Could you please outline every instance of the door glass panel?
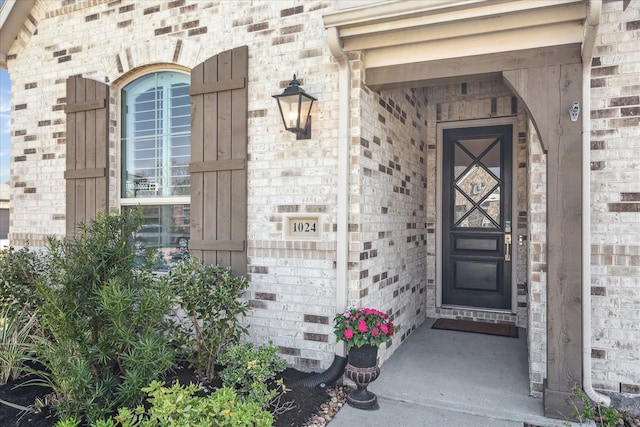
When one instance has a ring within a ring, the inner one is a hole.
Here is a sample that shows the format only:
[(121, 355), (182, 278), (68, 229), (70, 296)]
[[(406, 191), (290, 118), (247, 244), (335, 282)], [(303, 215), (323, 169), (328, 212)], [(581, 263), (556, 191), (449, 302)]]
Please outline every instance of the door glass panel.
[(497, 177), (500, 178), (500, 149), (501, 151), (500, 143), (497, 143), (480, 159), (483, 165), (489, 170)]
[(454, 160), (454, 178), (457, 179), (466, 171), (468, 167), (472, 164), (473, 160), (458, 144), (455, 145)]
[(500, 189), (501, 163), (501, 152), (500, 139), (492, 138), (478, 138), (474, 139), (460, 139), (456, 141), (454, 149), (454, 173), (455, 177), (454, 186), (454, 201), (455, 205), (453, 227), (458, 228), (477, 228), (492, 229), (499, 228), (501, 217)]
[(455, 193), (454, 220), (454, 226), (459, 226), (458, 221), (468, 212), (473, 208), (473, 204), (466, 198), (460, 190), (456, 189)]
[(492, 190), (498, 183), (494, 176), (484, 168), (477, 165), (474, 165), (471, 169), (458, 180), (456, 184), (460, 190), (467, 194), (474, 202), (478, 202), (486, 196), (488, 192)]
[(462, 228), (473, 228), (492, 229), (496, 229), (498, 228), (489, 218), (487, 213), (481, 209), (477, 208), (473, 208), (465, 217), (466, 212), (459, 215), (460, 218), (463, 218), (454, 226), (459, 229)]
[(481, 204), (481, 208), (485, 211), (487, 215), (491, 218), (499, 225), (501, 220), (500, 209), (500, 189), (496, 188)]
[[(459, 140), (458, 143), (462, 144), (474, 157), (479, 158), (482, 154), (490, 145), (497, 140), (494, 138), (481, 138), (479, 139), (471, 139)], [(499, 157), (497, 163), (499, 166)]]

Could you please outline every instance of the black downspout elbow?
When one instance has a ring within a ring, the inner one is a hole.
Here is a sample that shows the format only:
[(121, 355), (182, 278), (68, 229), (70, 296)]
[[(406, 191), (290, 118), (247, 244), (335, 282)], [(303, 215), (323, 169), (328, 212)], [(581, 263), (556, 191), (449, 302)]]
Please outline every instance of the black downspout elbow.
[(323, 388), (334, 383), (343, 375), (347, 362), (347, 358), (335, 355), (331, 366), (323, 372), (295, 381), (291, 386), (293, 387), (302, 385), (308, 388), (320, 387)]

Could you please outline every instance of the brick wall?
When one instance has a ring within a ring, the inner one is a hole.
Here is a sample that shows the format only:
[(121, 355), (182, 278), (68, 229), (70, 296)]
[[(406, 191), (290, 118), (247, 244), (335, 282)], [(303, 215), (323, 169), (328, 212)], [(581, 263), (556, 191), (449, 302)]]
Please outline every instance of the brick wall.
[[(215, 54), (242, 45), (249, 45), (248, 253), (251, 288), (247, 296), (252, 308), (248, 320), (251, 324), (251, 339), (260, 342), (272, 339), (289, 362), (301, 368), (318, 369), (330, 365), (334, 347), (331, 323), (335, 310), (335, 259), (336, 189), (337, 65), (332, 62), (324, 35), (322, 14), (333, 2), (288, 0), (275, 2), (219, 2), (146, 0), (50, 0), (37, 3), (8, 59), (12, 88), (11, 190), (13, 201), (11, 240), (14, 245), (42, 245), (46, 235), (64, 235), (65, 223), (65, 80), (75, 74), (111, 84), (110, 148), (111, 206), (117, 206), (120, 120), (120, 87), (160, 63), (187, 70)], [(284, 131), (273, 95), (281, 92), (295, 72), (307, 92), (320, 99), (314, 110), (312, 140), (296, 141), (294, 135)], [(322, 229), (316, 241), (292, 241), (284, 238), (282, 228), (285, 214), (312, 213), (319, 216)]]
[[(425, 261), (427, 248), (426, 205), (427, 198), (425, 97), (423, 89), (374, 92), (362, 86), (359, 98), (361, 113), (360, 119), (362, 127), (360, 138), (353, 141), (352, 164), (358, 165), (358, 173), (353, 177), (351, 221), (352, 225), (350, 262), (354, 267), (352, 273), (359, 275), (351, 281), (348, 297), (350, 304), (377, 308), (389, 314), (397, 329), (397, 335), (386, 347), (395, 349), (426, 317), (427, 310), (426, 291), (426, 266)], [(381, 358), (385, 359), (390, 352), (381, 352)]]
[(594, 387), (621, 392), (640, 394), (640, 48), (640, 4), (633, 2), (623, 11), (623, 1), (605, 1), (592, 66), (591, 91), (592, 100), (591, 153), (591, 238), (592, 358)]
[(546, 156), (532, 122), (528, 122), (526, 138), (528, 142), (528, 168), (527, 181), (528, 199), (527, 210), (529, 214), (527, 219), (529, 231), (528, 248), (530, 254), (528, 267), (529, 299), (528, 315), (529, 319), (528, 329), (529, 355), (530, 390), (533, 396), (541, 397), (544, 389), (543, 381), (546, 376), (546, 336), (547, 332), (546, 313), (547, 288), (546, 241)]

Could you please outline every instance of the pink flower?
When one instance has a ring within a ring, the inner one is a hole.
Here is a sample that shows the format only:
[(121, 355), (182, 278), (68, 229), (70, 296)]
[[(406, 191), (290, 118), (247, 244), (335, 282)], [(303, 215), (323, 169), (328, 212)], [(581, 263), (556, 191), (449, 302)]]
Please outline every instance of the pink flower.
[(394, 332), (394, 326), (389, 320), (389, 315), (376, 309), (370, 308), (358, 308), (352, 307), (337, 315), (334, 320), (334, 331), (338, 340), (343, 340), (347, 342), (347, 347), (350, 348), (359, 343), (365, 342), (377, 346), (389, 340)]
[(368, 328), (366, 323), (364, 319), (361, 319), (358, 324), (358, 331), (362, 333), (364, 333), (368, 331)]

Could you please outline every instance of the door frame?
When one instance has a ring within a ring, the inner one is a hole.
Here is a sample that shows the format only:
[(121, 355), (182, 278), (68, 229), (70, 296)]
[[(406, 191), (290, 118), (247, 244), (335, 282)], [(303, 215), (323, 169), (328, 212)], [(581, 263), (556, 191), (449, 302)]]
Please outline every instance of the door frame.
[[(511, 296), (511, 310), (487, 308), (446, 305), (442, 305), (442, 263), (443, 259), (442, 246), (443, 231), (442, 226), (442, 200), (443, 168), (443, 134), (445, 129), (450, 129), (504, 125), (512, 125), (512, 203), (512, 235), (516, 237), (518, 232), (517, 213), (518, 200), (517, 195), (517, 157), (518, 133), (516, 116), (498, 118), (470, 120), (437, 123), (436, 162), (436, 282), (436, 308), (467, 308), (475, 311), (506, 312), (515, 314), (517, 310), (517, 279), (518, 251), (515, 244), (511, 245), (512, 258), (511, 267), (512, 271)], [(513, 238), (514, 244), (518, 238)]]

